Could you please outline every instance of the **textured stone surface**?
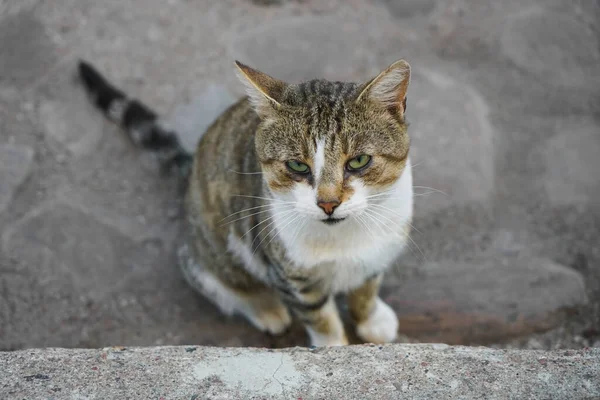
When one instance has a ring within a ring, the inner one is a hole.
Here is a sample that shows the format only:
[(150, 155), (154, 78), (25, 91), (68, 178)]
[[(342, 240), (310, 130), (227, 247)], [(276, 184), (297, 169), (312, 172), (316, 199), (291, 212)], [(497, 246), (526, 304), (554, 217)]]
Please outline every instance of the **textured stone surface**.
[(335, 399), (393, 399), (397, 398), (428, 399), (484, 398), (489, 399), (521, 398), (534, 399), (558, 398), (589, 399), (600, 395), (600, 348), (575, 351), (512, 351), (432, 345), (389, 345), (385, 346), (359, 346), (313, 350), (295, 348), (279, 351), (259, 349), (222, 349), (205, 347), (107, 348), (100, 350), (69, 350), (59, 349), (31, 350), (0, 354), (0, 398), (49, 398), (57, 400), (79, 398), (228, 399)]
[[(281, 347), (307, 344), (303, 330), (297, 322), (289, 334), (276, 338), (266, 337), (239, 318), (226, 319), (187, 286), (174, 265), (181, 217), (176, 185), (160, 176), (152, 159), (138, 149), (90, 106), (74, 76), (77, 58), (89, 59), (133, 96), (143, 99), (180, 130), (189, 147), (224, 106), (244, 92), (235, 75), (234, 57), (290, 82), (315, 77), (361, 81), (372, 77), (397, 58), (407, 58), (414, 71), (408, 98), (408, 115), (413, 143), (417, 210), (410, 248), (386, 278), (386, 293), (410, 333), (420, 339), (474, 344), (498, 340), (497, 346), (549, 348), (578, 347), (600, 343), (600, 220), (598, 162), (600, 92), (597, 79), (600, 8), (592, 1), (531, 0), (525, 7), (522, 1), (458, 0), (437, 1), (343, 0), (278, 1), (268, 6), (237, 0), (208, 1), (158, 0), (63, 0), (56, 2), (23, 0), (0, 2), (0, 206), (0, 236), (3, 240), (0, 258), (0, 349), (52, 346), (96, 348), (111, 345), (199, 344), (203, 345)], [(559, 329), (506, 343), (510, 336), (558, 325)], [(520, 264), (496, 265), (498, 257), (516, 257)], [(576, 290), (578, 278), (564, 267), (583, 275), (585, 294)], [(578, 305), (572, 314), (558, 312), (561, 306)], [(431, 318), (432, 309), (444, 319)], [(475, 320), (482, 329), (470, 329)], [(550, 317), (537, 318), (547, 309)], [(516, 306), (506, 299), (519, 298)]]
[[(389, 23), (387, 15), (371, 15), (366, 14), (362, 20), (329, 16), (304, 16), (274, 21), (254, 29), (240, 32), (232, 43), (231, 56), (253, 65), (280, 79), (296, 82), (309, 79), (322, 78), (337, 80), (357, 79), (356, 71), (364, 71), (368, 74), (376, 74), (381, 67), (375, 61), (373, 53), (369, 51), (369, 43), (384, 41), (381, 30), (364, 30), (364, 24)], [(346, 40), (351, 36), (355, 40)]]
[[(23, 89), (30, 87), (33, 83), (46, 76), (58, 56), (54, 53), (52, 43), (46, 32), (46, 28), (33, 14), (26, 12), (7, 14), (0, 25), (0, 36), (3, 44), (0, 48), (0, 75), (2, 79)], [(6, 45), (10, 43), (16, 45)]]
[(415, 191), (417, 195), (416, 210), (418, 214), (453, 205), (488, 201), (494, 186), (494, 131), (488, 119), (489, 108), (485, 101), (474, 89), (464, 82), (459, 82), (443, 72), (424, 68), (415, 72), (412, 82), (412, 89), (419, 95), (413, 100), (409, 100), (412, 142), (411, 162), (416, 165), (414, 174), (417, 187)]
[(40, 123), (44, 128), (46, 134), (51, 145), (55, 143), (60, 146), (65, 148), (72, 154), (76, 156), (82, 156), (96, 149), (100, 139), (104, 130), (104, 126), (99, 119), (90, 118), (92, 108), (84, 102), (88, 101), (83, 93), (78, 93), (71, 90), (64, 90), (63, 93), (67, 93), (70, 98), (63, 100), (53, 100), (42, 102), (38, 109)]
[(214, 118), (239, 99), (229, 92), (224, 85), (211, 84), (201, 94), (194, 98), (187, 104), (176, 107), (166, 119), (166, 125), (178, 133), (184, 146), (190, 151), (194, 151), (197, 143), (201, 136), (214, 120)]
[(562, 321), (565, 313), (572, 312), (587, 303), (584, 282), (580, 274), (566, 267), (558, 265), (549, 260), (513, 257), (491, 260), (487, 259), (466, 263), (455, 264), (450, 262), (428, 263), (421, 266), (417, 275), (397, 285), (384, 287), (383, 298), (398, 311), (401, 333), (424, 342), (437, 342), (441, 340), (450, 344), (495, 343), (503, 338), (523, 336), (555, 327)]
[[(78, 210), (59, 204), (36, 210), (24, 218), (21, 222), (5, 232), (3, 236), (3, 249), (12, 249), (11, 255), (28, 265), (35, 265), (41, 280), (75, 290), (92, 298), (100, 297), (114, 290), (120, 282), (142, 267), (129, 260), (127, 254), (133, 247), (132, 242), (115, 231)], [(97, 284), (103, 280), (102, 286)]]
[(30, 172), (34, 153), (32, 149), (24, 146), (4, 145), (0, 145), (0, 213), (6, 209), (13, 197), (15, 192), (28, 176)]
[(573, 86), (578, 87), (591, 85), (596, 87), (600, 82), (600, 77), (596, 67), (600, 60), (598, 35), (592, 30), (583, 26), (577, 15), (566, 15), (546, 10), (541, 7), (534, 7), (521, 12), (505, 25), (501, 40), (504, 51), (509, 58), (522, 68), (530, 71), (545, 81), (551, 81), (560, 86)]
[(554, 205), (597, 203), (599, 199), (597, 195), (600, 191), (600, 180), (597, 171), (600, 171), (600, 133), (587, 120), (573, 119), (557, 121), (556, 135), (545, 142), (543, 151), (546, 171), (545, 187), (550, 200)]
[(400, 18), (407, 18), (430, 13), (435, 7), (437, 3), (437, 0), (381, 0), (388, 8), (391, 14)]

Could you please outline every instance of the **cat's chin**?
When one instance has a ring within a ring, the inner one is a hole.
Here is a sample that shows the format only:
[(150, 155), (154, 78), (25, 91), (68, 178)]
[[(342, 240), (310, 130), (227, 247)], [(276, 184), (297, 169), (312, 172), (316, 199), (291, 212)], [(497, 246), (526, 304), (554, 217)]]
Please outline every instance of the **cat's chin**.
[(324, 223), (324, 224), (332, 226), (340, 223), (347, 219), (345, 218), (327, 218), (329, 219), (324, 219), (320, 221)]

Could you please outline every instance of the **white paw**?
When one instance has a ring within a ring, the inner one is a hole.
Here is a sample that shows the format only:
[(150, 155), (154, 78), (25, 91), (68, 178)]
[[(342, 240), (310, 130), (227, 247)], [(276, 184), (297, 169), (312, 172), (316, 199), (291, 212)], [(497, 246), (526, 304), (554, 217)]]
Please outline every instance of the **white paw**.
[(264, 310), (260, 310), (259, 313), (249, 313), (245, 314), (248, 320), (256, 327), (263, 332), (267, 332), (273, 335), (278, 335), (283, 333), (288, 329), (292, 322), (291, 317), (286, 307), (282, 305), (272, 309)]
[(369, 318), (363, 322), (357, 325), (357, 333), (360, 338), (366, 342), (371, 343), (379, 344), (392, 342), (396, 339), (399, 323), (396, 315), (392, 308), (385, 304), (381, 299), (377, 298), (375, 308)]
[(310, 328), (306, 327), (307, 331), (310, 337), (311, 345), (316, 347), (337, 346), (341, 346), (348, 345), (349, 343), (344, 332), (333, 334), (328, 335), (316, 332)]

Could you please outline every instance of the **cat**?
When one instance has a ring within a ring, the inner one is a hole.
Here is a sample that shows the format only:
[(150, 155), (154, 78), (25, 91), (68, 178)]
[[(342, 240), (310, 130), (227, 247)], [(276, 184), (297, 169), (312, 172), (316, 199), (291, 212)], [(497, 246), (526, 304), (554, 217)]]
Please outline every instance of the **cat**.
[(189, 241), (179, 251), (180, 266), (188, 283), (226, 314), (240, 314), (261, 331), (276, 335), (285, 333), (295, 315), (303, 324), (313, 346), (335, 346), (349, 343), (334, 299), (334, 295), (345, 293), (357, 335), (366, 342), (385, 343), (395, 341), (398, 329), (397, 315), (378, 295), (384, 273), (402, 253), (409, 239), (413, 208), (412, 174), (409, 156), (410, 141), (405, 117), (407, 92), (410, 80), (410, 64), (400, 59), (373, 79), (362, 84), (313, 80), (297, 84), (286, 83), (236, 61), (237, 72), (248, 94), (222, 113), (201, 137), (194, 156), (185, 151), (176, 134), (163, 126), (155, 113), (139, 101), (130, 99), (84, 60), (79, 63), (80, 77), (95, 103), (108, 118), (122, 126), (134, 143), (155, 152), (165, 169), (174, 169), (185, 183), (185, 207)]

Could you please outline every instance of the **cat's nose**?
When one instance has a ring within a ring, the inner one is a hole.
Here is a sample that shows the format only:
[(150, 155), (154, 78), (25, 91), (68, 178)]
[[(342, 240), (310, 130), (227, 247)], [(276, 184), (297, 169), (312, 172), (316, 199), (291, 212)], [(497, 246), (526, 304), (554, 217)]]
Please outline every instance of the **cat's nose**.
[(340, 201), (318, 201), (317, 204), (328, 216), (332, 215), (335, 209), (336, 208), (340, 205)]

